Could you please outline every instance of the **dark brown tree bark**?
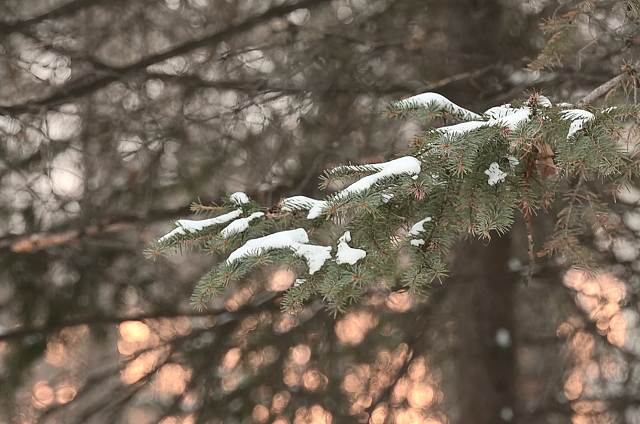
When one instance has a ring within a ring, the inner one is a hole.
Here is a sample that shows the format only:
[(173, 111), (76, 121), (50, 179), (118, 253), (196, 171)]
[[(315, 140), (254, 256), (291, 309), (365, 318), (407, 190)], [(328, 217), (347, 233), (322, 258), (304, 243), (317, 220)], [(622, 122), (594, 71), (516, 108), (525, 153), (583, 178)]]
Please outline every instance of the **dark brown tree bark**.
[[(516, 386), (516, 364), (513, 346), (498, 345), (496, 335), (499, 330), (504, 336), (504, 330), (508, 331), (510, 335), (514, 333), (514, 312), (513, 297), (518, 278), (517, 274), (507, 272), (507, 263), (511, 254), (511, 242), (509, 236), (495, 237), (487, 244), (477, 241), (462, 244), (457, 251), (452, 272), (452, 279), (456, 281), (451, 287), (450, 299), (452, 299), (457, 332), (455, 351), (457, 374), (456, 378), (459, 401), (459, 423), (492, 424), (501, 421), (500, 412), (504, 407), (514, 409)], [(503, 412), (508, 413), (506, 408)]]

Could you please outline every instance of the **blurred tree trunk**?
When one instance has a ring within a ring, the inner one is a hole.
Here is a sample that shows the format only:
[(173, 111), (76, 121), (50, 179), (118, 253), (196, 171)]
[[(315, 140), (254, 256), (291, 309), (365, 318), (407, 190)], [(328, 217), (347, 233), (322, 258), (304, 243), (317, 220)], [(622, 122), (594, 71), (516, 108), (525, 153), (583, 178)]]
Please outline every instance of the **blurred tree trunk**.
[(451, 284), (451, 298), (454, 305), (457, 335), (457, 344), (455, 348), (455, 357), (457, 368), (457, 390), (459, 398), (459, 422), (472, 422), (476, 424), (495, 423), (501, 421), (500, 410), (504, 407), (514, 409), (516, 386), (516, 366), (514, 350), (510, 346), (502, 347), (496, 343), (496, 334), (499, 329), (505, 336), (504, 329), (513, 335), (514, 313), (513, 295), (518, 280), (517, 275), (508, 272), (507, 265), (511, 252), (511, 241), (509, 236), (491, 238), (491, 242), (487, 244), (477, 241), (462, 244), (457, 251), (451, 278), (457, 280), (455, 284)]

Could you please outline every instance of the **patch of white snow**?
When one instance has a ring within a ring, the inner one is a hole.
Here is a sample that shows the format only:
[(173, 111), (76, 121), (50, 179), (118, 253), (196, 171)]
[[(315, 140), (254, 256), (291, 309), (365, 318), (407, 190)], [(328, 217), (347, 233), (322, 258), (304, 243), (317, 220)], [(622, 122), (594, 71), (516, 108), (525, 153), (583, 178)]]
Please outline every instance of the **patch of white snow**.
[(233, 235), (246, 231), (249, 227), (249, 223), (253, 220), (264, 216), (264, 213), (260, 212), (254, 212), (249, 216), (245, 218), (239, 218), (232, 222), (222, 230), (220, 234), (225, 238), (227, 238)]
[(342, 199), (351, 195), (359, 193), (366, 190), (383, 178), (396, 175), (415, 175), (419, 174), (421, 167), (420, 161), (414, 157), (410, 156), (406, 156), (388, 162), (376, 164), (369, 164), (365, 166), (369, 167), (379, 171), (374, 174), (366, 176), (336, 194), (336, 198)]
[(415, 236), (420, 234), (420, 233), (425, 231), (424, 226), (425, 223), (433, 221), (431, 217), (427, 217), (415, 223), (411, 228), (408, 234), (411, 235)]
[(434, 131), (446, 134), (459, 135), (465, 134), (478, 128), (485, 127), (489, 126), (489, 122), (485, 121), (469, 121), (449, 126), (441, 127)]
[(413, 109), (425, 106), (435, 105), (452, 113), (466, 120), (476, 120), (482, 118), (477, 114), (459, 106), (440, 94), (428, 92), (417, 95), (408, 98), (394, 103), (391, 106), (402, 109)]
[(187, 220), (185, 219), (176, 221), (177, 228), (158, 239), (158, 242), (161, 242), (177, 235), (183, 235), (187, 233), (195, 233), (207, 227), (226, 223), (238, 217), (242, 214), (242, 209), (237, 209), (233, 211), (213, 218), (202, 220)]
[(350, 247), (347, 243), (351, 241), (351, 236), (350, 231), (346, 231), (339, 239), (336, 256), (336, 264), (347, 264), (354, 265), (357, 261), (366, 257), (366, 251)]
[(283, 211), (305, 210), (309, 210), (307, 217), (307, 219), (314, 219), (319, 217), (327, 206), (328, 204), (326, 201), (318, 200), (303, 196), (293, 196), (282, 200), (280, 204)]
[(596, 117), (591, 113), (581, 109), (571, 109), (569, 110), (561, 111), (562, 119), (565, 120), (572, 120), (567, 136), (567, 140), (583, 128), (584, 124), (594, 119)]
[(511, 108), (506, 108), (501, 112), (505, 113), (501, 116), (497, 116), (498, 114), (493, 118), (489, 120), (489, 125), (494, 126), (506, 127), (513, 131), (514, 131), (522, 124), (529, 120), (531, 111), (529, 107), (524, 107), (515, 109)]
[(546, 96), (540, 95), (538, 97), (538, 103), (542, 106), (548, 108), (548, 107), (552, 107), (552, 103)]
[(491, 187), (495, 185), (499, 182), (503, 182), (507, 175), (507, 174), (500, 170), (499, 166), (495, 161), (490, 165), (489, 169), (484, 172), (488, 177), (488, 183)]
[(248, 196), (243, 192), (236, 192), (232, 194), (231, 194), (229, 198), (232, 203), (236, 205), (240, 205), (249, 204), (250, 200)]
[(227, 264), (231, 264), (242, 258), (257, 255), (272, 249), (290, 249), (297, 255), (304, 258), (306, 261), (311, 275), (318, 271), (331, 256), (331, 246), (325, 246), (309, 245), (308, 235), (304, 229), (299, 228), (293, 230), (283, 231), (247, 241), (244, 245), (232, 252), (226, 261)]

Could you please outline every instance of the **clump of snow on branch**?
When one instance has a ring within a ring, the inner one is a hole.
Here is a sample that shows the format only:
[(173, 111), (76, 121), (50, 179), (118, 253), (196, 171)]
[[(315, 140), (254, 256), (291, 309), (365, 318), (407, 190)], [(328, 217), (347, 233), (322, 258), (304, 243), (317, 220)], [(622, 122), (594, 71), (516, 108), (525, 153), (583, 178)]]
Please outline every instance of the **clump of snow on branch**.
[(295, 196), (283, 199), (280, 203), (282, 210), (286, 212), (297, 210), (309, 210), (307, 217), (307, 219), (314, 219), (319, 217), (327, 206), (329, 202), (314, 199), (304, 196)]
[[(420, 161), (414, 157), (410, 156), (406, 156), (384, 163), (364, 165), (368, 167), (379, 171), (374, 174), (366, 176), (341, 191), (334, 196), (338, 199), (342, 199), (354, 194), (356, 194), (366, 190), (377, 183), (381, 179), (387, 177), (403, 175), (416, 175), (420, 173), (421, 167)], [(361, 168), (357, 166), (337, 167), (357, 170)]]
[(249, 204), (250, 200), (248, 196), (243, 192), (236, 192), (231, 195), (229, 199), (232, 203), (236, 205), (240, 205)]
[(366, 251), (350, 247), (347, 243), (351, 241), (351, 236), (350, 231), (346, 231), (339, 239), (338, 248), (337, 246), (336, 263), (339, 264), (347, 264), (354, 265), (357, 261), (366, 257)]
[(434, 105), (446, 110), (455, 115), (467, 120), (480, 119), (479, 115), (473, 112), (459, 106), (440, 94), (428, 92), (417, 95), (408, 98), (394, 103), (390, 106), (400, 109), (407, 110)]
[[(490, 109), (484, 113), (492, 118), (487, 122), (491, 126), (507, 127), (514, 132), (521, 124), (525, 123), (529, 120), (531, 112), (530, 108), (525, 106), (521, 108), (499, 107)], [(493, 110), (493, 113), (488, 112)]]
[(507, 174), (500, 170), (498, 163), (493, 162), (488, 169), (484, 172), (488, 177), (488, 185), (493, 186), (500, 182), (503, 182), (507, 175)]
[(435, 131), (446, 134), (457, 135), (461, 135), (469, 132), (479, 128), (486, 127), (490, 124), (486, 121), (470, 121), (448, 126), (442, 127), (435, 130)]
[(538, 103), (545, 108), (552, 107), (552, 102), (547, 97), (542, 95), (538, 95)]
[(425, 244), (425, 241), (422, 239), (412, 239), (410, 242), (411, 245), (414, 246), (418, 247)]
[(416, 236), (425, 231), (424, 226), (425, 223), (433, 221), (431, 217), (427, 217), (415, 223), (410, 230), (408, 234), (414, 236)]
[[(445, 134), (456, 135), (462, 135), (480, 128), (496, 126), (505, 127), (513, 131), (521, 125), (529, 120), (531, 115), (531, 108), (527, 106), (519, 108), (513, 108), (508, 104), (487, 109), (484, 114), (489, 119), (485, 121), (476, 120), (443, 127), (439, 128), (433, 131)], [(567, 136), (567, 140), (583, 128), (584, 124), (596, 118), (592, 113), (581, 109), (571, 109), (569, 110), (561, 111), (562, 119), (572, 121)], [(539, 96), (540, 104), (545, 107), (551, 107), (551, 102), (545, 96)]]
[(227, 238), (233, 235), (241, 233), (245, 231), (249, 228), (249, 224), (252, 220), (257, 219), (265, 215), (261, 212), (254, 212), (249, 216), (245, 218), (239, 218), (232, 222), (220, 232), (223, 238)]
[[(410, 156), (406, 156), (387, 162), (383, 163), (352, 166), (341, 166), (333, 169), (336, 170), (352, 170), (357, 171), (365, 169), (379, 171), (374, 174), (366, 176), (335, 194), (334, 199), (344, 199), (368, 189), (384, 178), (402, 175), (416, 175), (420, 173), (421, 167), (420, 161), (414, 157)], [(304, 210), (310, 210), (306, 219), (315, 219), (321, 216), (323, 212), (328, 206), (328, 202), (314, 199), (303, 196), (295, 196), (283, 199), (280, 204), (283, 211)], [(386, 201), (392, 199), (387, 194)]]
[(300, 228), (292, 230), (283, 231), (247, 241), (243, 246), (232, 252), (226, 261), (227, 264), (232, 264), (238, 260), (246, 257), (255, 256), (270, 250), (277, 249), (290, 249), (297, 255), (304, 258), (307, 263), (309, 271), (311, 275), (318, 271), (331, 256), (331, 246), (324, 246), (310, 245), (308, 235), (304, 229)]
[(562, 119), (572, 121), (567, 135), (567, 139), (571, 138), (574, 134), (583, 129), (584, 124), (594, 119), (596, 117), (591, 113), (581, 109), (571, 109), (569, 110), (561, 111)]
[(187, 220), (185, 219), (176, 221), (177, 228), (158, 239), (158, 242), (162, 242), (171, 238), (177, 235), (183, 235), (187, 233), (193, 233), (198, 232), (207, 227), (226, 223), (238, 217), (242, 214), (242, 209), (237, 209), (233, 211), (213, 218), (202, 220)]
[(489, 109), (483, 114), (490, 118), (485, 121), (471, 121), (438, 128), (433, 131), (449, 135), (460, 136), (480, 128), (489, 127), (505, 127), (513, 131), (517, 130), (520, 125), (527, 122), (530, 119), (531, 111), (530, 107), (514, 108), (507, 105), (495, 107)]

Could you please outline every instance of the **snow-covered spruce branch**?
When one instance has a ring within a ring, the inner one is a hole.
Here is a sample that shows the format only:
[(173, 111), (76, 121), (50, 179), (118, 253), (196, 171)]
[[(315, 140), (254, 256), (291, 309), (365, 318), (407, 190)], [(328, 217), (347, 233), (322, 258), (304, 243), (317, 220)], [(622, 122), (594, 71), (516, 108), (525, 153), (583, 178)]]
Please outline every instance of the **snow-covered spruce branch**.
[[(333, 312), (341, 311), (372, 285), (394, 288), (404, 287), (415, 293), (425, 293), (432, 282), (447, 276), (445, 257), (456, 241), (469, 236), (488, 239), (506, 233), (513, 226), (515, 212), (524, 213), (527, 220), (540, 209), (547, 211), (557, 194), (576, 192), (576, 185), (595, 179), (608, 179), (614, 186), (622, 186), (640, 173), (639, 155), (624, 153), (618, 138), (620, 121), (640, 116), (640, 107), (635, 105), (601, 110), (577, 108), (568, 104), (554, 104), (546, 97), (536, 94), (521, 102), (493, 107), (481, 114), (470, 112), (436, 93), (426, 93), (390, 104), (388, 116), (412, 115), (450, 124), (417, 133), (406, 155), (385, 163), (339, 166), (324, 172), (322, 188), (339, 188), (322, 200), (296, 196), (283, 199), (274, 207), (265, 209), (242, 193), (234, 193), (219, 206), (194, 205), (193, 211), (213, 213), (214, 217), (202, 220), (177, 220), (173, 230), (153, 243), (147, 254), (153, 257), (165, 251), (191, 247), (228, 256), (202, 278), (194, 291), (192, 301), (196, 307), (203, 307), (231, 281), (241, 279), (256, 267), (271, 264), (291, 269), (299, 276), (295, 284), (284, 294), (283, 309), (294, 312), (311, 296), (322, 295)], [(561, 213), (557, 229), (543, 252), (562, 254), (557, 247), (576, 244), (585, 233), (609, 226), (600, 200), (592, 194), (586, 203), (568, 199), (572, 213)], [(534, 258), (532, 241), (530, 257)]]

